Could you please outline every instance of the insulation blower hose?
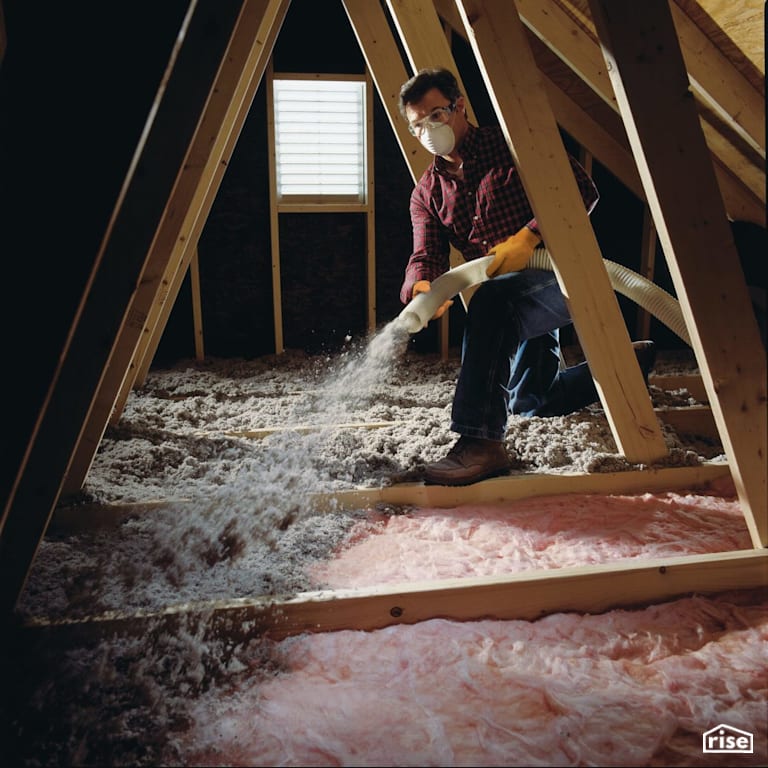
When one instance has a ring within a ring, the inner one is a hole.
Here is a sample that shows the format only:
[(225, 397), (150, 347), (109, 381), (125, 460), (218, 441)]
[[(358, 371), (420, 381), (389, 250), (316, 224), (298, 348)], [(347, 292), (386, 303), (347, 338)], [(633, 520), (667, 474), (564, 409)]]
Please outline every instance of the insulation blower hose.
[[(613, 289), (626, 297), (650, 313), (691, 347), (691, 343), (678, 300), (650, 280), (615, 262), (603, 259)], [(425, 327), (442, 304), (463, 290), (486, 280), (486, 269), (494, 257), (486, 256), (465, 263), (448, 271), (432, 282), (429, 291), (417, 295), (400, 314), (399, 321), (411, 334)], [(545, 247), (536, 248), (526, 268), (554, 271), (551, 259)]]

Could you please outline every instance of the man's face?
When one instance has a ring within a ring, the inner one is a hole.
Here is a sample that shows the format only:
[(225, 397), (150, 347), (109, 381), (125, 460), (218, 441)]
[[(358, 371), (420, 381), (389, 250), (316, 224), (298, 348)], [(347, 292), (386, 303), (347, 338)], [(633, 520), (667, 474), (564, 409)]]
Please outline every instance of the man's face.
[(406, 105), (405, 111), (411, 133), (417, 138), (419, 138), (426, 124), (450, 124), (456, 136), (458, 145), (466, 132), (466, 121), (464, 117), (464, 98), (460, 97), (453, 103), (435, 87), (425, 94), (420, 101)]

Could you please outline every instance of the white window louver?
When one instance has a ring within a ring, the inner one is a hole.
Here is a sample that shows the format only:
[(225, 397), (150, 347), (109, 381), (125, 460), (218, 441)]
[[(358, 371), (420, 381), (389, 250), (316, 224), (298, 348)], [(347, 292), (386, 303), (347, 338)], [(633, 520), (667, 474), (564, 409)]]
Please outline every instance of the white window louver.
[(365, 201), (366, 175), (365, 127), (366, 118), (364, 81), (274, 79), (274, 100), (277, 191), (280, 200), (289, 197), (332, 196)]

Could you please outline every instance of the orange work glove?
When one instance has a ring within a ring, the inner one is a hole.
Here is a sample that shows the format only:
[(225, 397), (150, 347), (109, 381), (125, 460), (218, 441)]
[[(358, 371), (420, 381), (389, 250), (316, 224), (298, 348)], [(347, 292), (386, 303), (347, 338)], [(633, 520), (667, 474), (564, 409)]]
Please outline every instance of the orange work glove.
[(488, 278), (508, 273), (522, 270), (527, 264), (540, 240), (539, 236), (524, 226), (520, 231), (493, 247), (487, 254), (496, 256), (486, 270)]
[[(418, 294), (428, 292), (432, 286), (429, 280), (420, 280), (415, 283), (412, 290), (412, 298), (415, 298)], [(453, 304), (453, 300), (446, 300), (437, 310), (431, 319), (433, 320), (441, 317)]]

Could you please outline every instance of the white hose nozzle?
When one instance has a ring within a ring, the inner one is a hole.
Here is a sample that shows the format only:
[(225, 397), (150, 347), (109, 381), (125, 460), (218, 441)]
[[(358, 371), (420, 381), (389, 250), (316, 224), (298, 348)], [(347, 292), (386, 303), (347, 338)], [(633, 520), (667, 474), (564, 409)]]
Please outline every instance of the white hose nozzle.
[[(399, 320), (409, 333), (416, 333), (425, 327), (442, 304), (467, 288), (487, 280), (486, 270), (494, 257), (486, 256), (465, 263), (446, 272), (431, 283), (430, 290), (417, 295), (400, 314)], [(651, 281), (635, 272), (613, 261), (603, 259), (613, 289), (627, 297), (658, 319), (690, 346), (691, 342), (679, 303), (676, 298)], [(547, 251), (543, 246), (535, 249), (527, 267), (552, 271), (553, 266)]]
[(399, 317), (401, 323), (407, 328), (410, 333), (415, 333), (424, 328), (442, 305), (466, 288), (487, 280), (486, 269), (493, 260), (493, 255), (472, 260), (447, 271), (432, 282), (428, 291), (417, 294), (401, 313)]

